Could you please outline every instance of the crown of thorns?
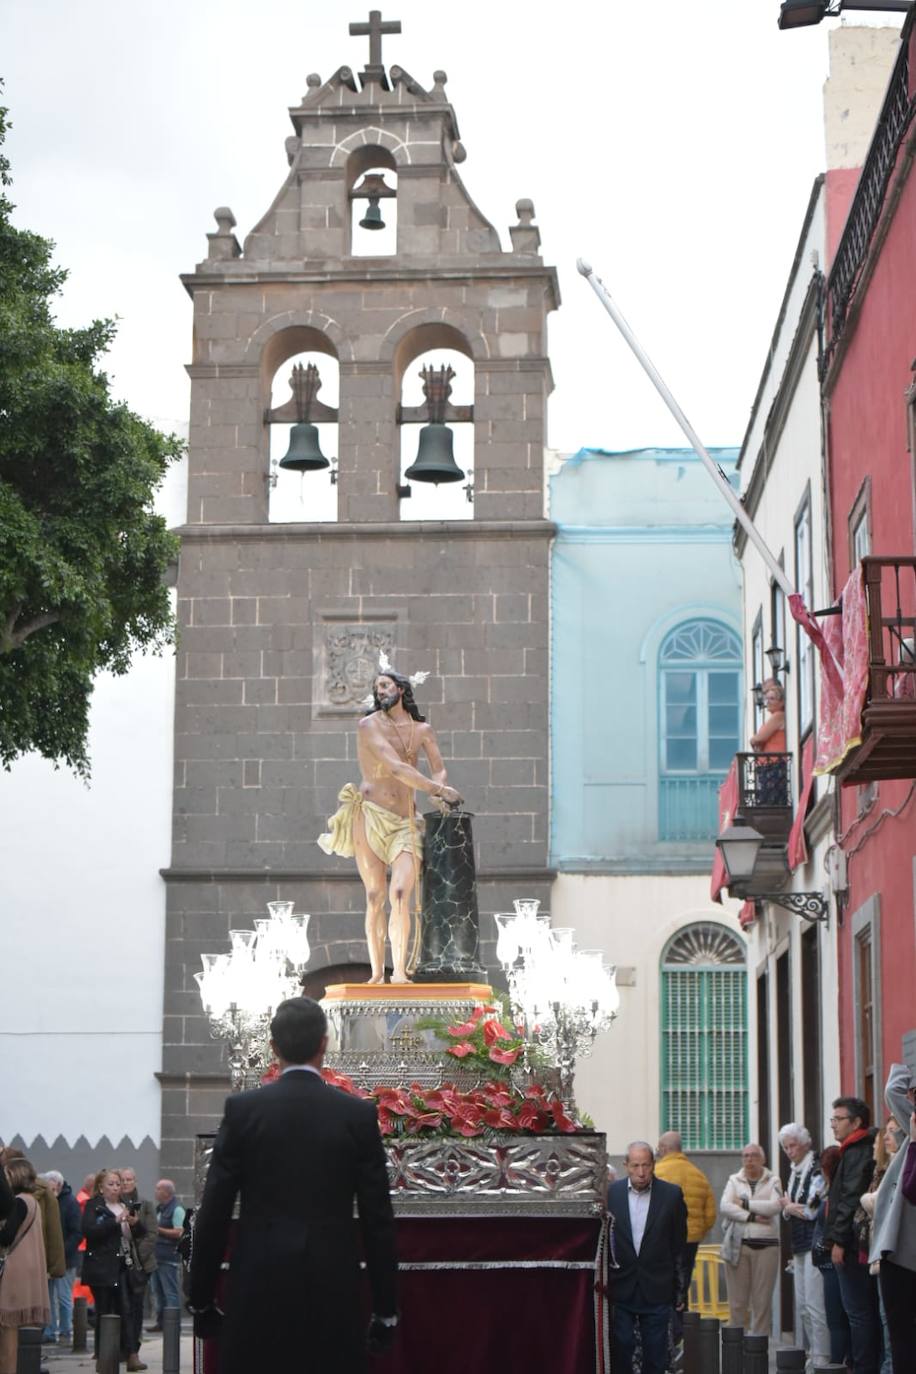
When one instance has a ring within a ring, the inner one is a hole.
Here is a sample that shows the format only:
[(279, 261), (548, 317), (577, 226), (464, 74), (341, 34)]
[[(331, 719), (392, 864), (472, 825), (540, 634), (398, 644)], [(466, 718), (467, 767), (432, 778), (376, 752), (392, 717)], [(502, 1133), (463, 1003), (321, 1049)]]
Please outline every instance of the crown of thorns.
[[(384, 650), (380, 650), (378, 660), (378, 669), (379, 675), (396, 671)], [(430, 675), (430, 671), (420, 670), (407, 676), (412, 687), (420, 686)], [(362, 704), (368, 707), (375, 704), (374, 695), (370, 694), (364, 699)]]

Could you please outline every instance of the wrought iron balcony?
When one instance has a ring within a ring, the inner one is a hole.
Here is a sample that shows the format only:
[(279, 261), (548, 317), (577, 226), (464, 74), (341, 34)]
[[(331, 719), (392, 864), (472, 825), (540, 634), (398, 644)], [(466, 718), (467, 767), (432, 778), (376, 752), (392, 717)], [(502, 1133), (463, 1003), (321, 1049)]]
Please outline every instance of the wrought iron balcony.
[(778, 843), (783, 845), (787, 843), (793, 820), (792, 787), (792, 755), (788, 753), (755, 753), (738, 753), (738, 811), (746, 821), (763, 835), (767, 845)]
[(830, 361), (845, 326), (850, 302), (854, 294), (861, 270), (866, 260), (884, 204), (889, 181), (902, 143), (916, 106), (916, 97), (911, 99), (909, 91), (909, 43), (904, 38), (872, 140), (861, 174), (828, 281), (830, 316), (826, 363)]
[(844, 784), (859, 784), (881, 779), (916, 778), (916, 556), (867, 557), (862, 560), (868, 618), (869, 652), (867, 693), (862, 714), (861, 744), (850, 751), (835, 773)]

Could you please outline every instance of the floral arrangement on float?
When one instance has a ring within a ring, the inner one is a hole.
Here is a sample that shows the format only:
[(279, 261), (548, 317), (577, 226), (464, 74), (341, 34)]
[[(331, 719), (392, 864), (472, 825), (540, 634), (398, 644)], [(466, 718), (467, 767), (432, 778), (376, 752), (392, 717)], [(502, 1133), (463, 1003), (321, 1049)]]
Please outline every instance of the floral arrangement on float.
[[(455, 1026), (428, 1020), (424, 1026), (453, 1041), (444, 1050), (444, 1057), (493, 1076), (473, 1090), (462, 1090), (447, 1082), (431, 1089), (414, 1082), (407, 1087), (380, 1086), (368, 1091), (357, 1086), (349, 1076), (327, 1067), (322, 1070), (324, 1081), (341, 1090), (377, 1102), (381, 1134), (386, 1138), (460, 1136), (468, 1138), (507, 1132), (522, 1134), (569, 1133), (593, 1128), (591, 1121), (568, 1114), (557, 1094), (535, 1080), (522, 1087), (510, 1081), (511, 1070), (529, 1049), (517, 1029), (504, 1022), (496, 1005), (476, 1005), (467, 1021)], [(273, 1063), (260, 1081), (265, 1084), (275, 1080), (280, 1071)]]

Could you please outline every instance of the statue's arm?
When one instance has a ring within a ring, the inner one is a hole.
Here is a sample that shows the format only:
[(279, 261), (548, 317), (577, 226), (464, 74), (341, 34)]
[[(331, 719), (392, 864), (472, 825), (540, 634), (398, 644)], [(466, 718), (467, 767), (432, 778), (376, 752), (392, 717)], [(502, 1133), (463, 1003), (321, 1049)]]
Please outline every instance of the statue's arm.
[(399, 755), (380, 728), (373, 716), (368, 716), (361, 721), (358, 728), (361, 732), (365, 732), (373, 754), (384, 767), (387, 772), (401, 782), (415, 790), (438, 796), (442, 794), (442, 784), (426, 776), (403, 759)]
[(435, 733), (431, 726), (425, 724), (421, 742), (421, 746), (426, 756), (432, 778), (434, 782), (441, 786), (445, 785), (447, 781), (447, 773)]

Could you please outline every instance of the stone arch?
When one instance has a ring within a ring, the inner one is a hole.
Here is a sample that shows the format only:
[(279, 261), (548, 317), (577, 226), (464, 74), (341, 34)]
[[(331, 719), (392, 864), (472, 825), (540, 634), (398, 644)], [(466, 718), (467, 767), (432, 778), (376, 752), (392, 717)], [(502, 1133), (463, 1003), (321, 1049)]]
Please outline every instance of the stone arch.
[(332, 318), (315, 311), (303, 311), (289, 310), (264, 321), (252, 335), (245, 350), (248, 360), (260, 362), (262, 382), (268, 383), (278, 368), (289, 358), (301, 352), (314, 351), (325, 353), (340, 362), (353, 361), (353, 347), (342, 329)]
[(399, 390), (404, 372), (415, 358), (432, 349), (453, 349), (464, 354), (476, 364), (490, 357), (488, 341), (478, 328), (472, 327), (462, 318), (446, 308), (429, 307), (408, 312), (392, 325), (384, 337), (379, 353), (379, 361), (391, 363), (395, 378), (396, 390)]
[(387, 131), (377, 127), (371, 126), (355, 132), (337, 144), (331, 154), (329, 166), (334, 167), (347, 164), (352, 153), (365, 146), (375, 151), (384, 150), (391, 154), (395, 165), (392, 169), (411, 164), (411, 157), (407, 145)]

